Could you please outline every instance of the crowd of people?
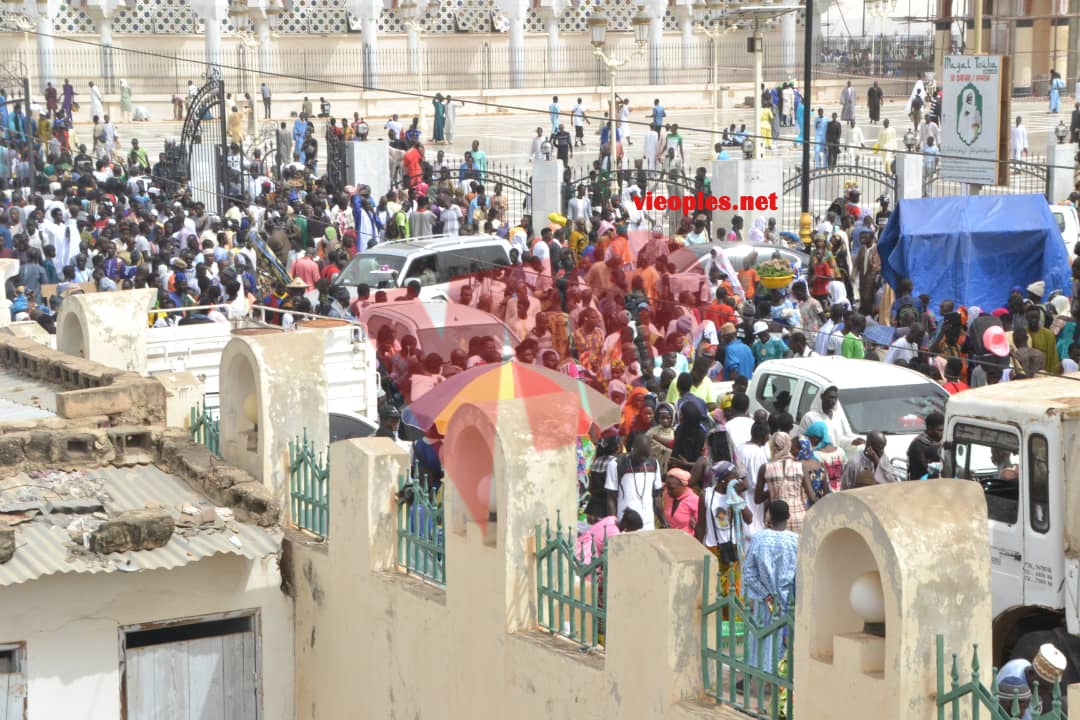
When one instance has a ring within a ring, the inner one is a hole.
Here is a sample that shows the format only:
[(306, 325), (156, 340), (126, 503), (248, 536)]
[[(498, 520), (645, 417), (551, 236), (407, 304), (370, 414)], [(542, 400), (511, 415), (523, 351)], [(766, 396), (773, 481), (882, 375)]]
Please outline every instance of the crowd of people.
[[(632, 201), (645, 186), (637, 169), (617, 174), (601, 164), (586, 183), (568, 188), (562, 212), (542, 219), (510, 207), (499, 185), (491, 183), (479, 140), (454, 168), (440, 150), (430, 159), (416, 123), (405, 129), (395, 115), (384, 126), (401, 157), (401, 177), (383, 197), (374, 197), (367, 185), (336, 187), (318, 171), (311, 107), (301, 110), (292, 128), (280, 125), (276, 163), (254, 156), (247, 183), (217, 216), (196, 199), (190, 182), (151, 162), (135, 138), (124, 158), (115, 131), (95, 129), (93, 155), (46, 118), (44, 123), (20, 114), (19, 128), (1, 141), (0, 257), (18, 258), (21, 272), (4, 288), (15, 319), (31, 319), (50, 329), (59, 304), (72, 292), (155, 288), (154, 325), (226, 322), (246, 316), (255, 303), (271, 308), (268, 321), (288, 326), (299, 312), (355, 320), (366, 307), (389, 299), (386, 287), (332, 285), (353, 254), (412, 236), (493, 234), (508, 242), (509, 260), (451, 280), (451, 301), (478, 307), (501, 320), (516, 341), (513, 362), (538, 364), (591, 385), (621, 407), (622, 422), (578, 441), (582, 533), (592, 553), (615, 532), (673, 527), (699, 539), (767, 617), (785, 611), (791, 600), (798, 535), (809, 507), (826, 495), (863, 485), (933, 477), (940, 469), (944, 417), (929, 413), (901, 471), (892, 464), (883, 432), (853, 438), (836, 419), (837, 390), (826, 387), (809, 411), (795, 418), (782, 398), (751, 415), (747, 390), (757, 367), (772, 359), (835, 355), (907, 366), (940, 383), (948, 391), (1079, 369), (1080, 355), (1076, 326), (1080, 293), (1046, 296), (1041, 281), (1003, 293), (997, 308), (963, 307), (947, 299), (932, 309), (928, 296), (905, 279), (895, 289), (883, 282), (876, 239), (891, 210), (887, 199), (866, 208), (856, 186), (832, 203), (805, 249), (771, 219), (758, 216), (748, 229), (736, 215), (728, 228), (714, 227), (706, 215), (681, 214), (672, 227), (649, 226)], [(498, 337), (476, 336), (444, 357), (422, 348), (415, 337), (384, 328), (374, 339), (385, 396), (380, 433), (399, 437), (400, 409), (445, 379), (479, 364), (504, 362)], [(786, 287), (769, 286), (757, 270), (764, 262), (781, 262), (793, 239), (806, 258)], [(362, 117), (337, 122), (325, 107), (327, 141), (349, 141), (369, 131)], [(436, 144), (453, 134), (452, 99), (436, 98)], [(418, 461), (429, 478), (441, 478), (436, 437), (426, 437)], [(718, 241), (754, 242), (759, 248), (735, 266)], [(781, 114), (787, 123), (799, 115), (797, 91), (787, 85), (779, 90)], [(668, 115), (657, 99), (645, 144), (658, 141)], [(678, 125), (666, 125), (664, 155), (683, 157)], [(554, 133), (562, 131), (557, 97), (550, 111)], [(418, 283), (394, 300), (417, 301)], [(288, 278), (266, 266), (272, 258)]]

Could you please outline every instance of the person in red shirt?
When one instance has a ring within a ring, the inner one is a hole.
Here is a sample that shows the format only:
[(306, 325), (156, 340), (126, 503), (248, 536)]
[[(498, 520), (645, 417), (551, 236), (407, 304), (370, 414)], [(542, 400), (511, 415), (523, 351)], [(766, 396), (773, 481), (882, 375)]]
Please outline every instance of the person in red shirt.
[(407, 175), (410, 187), (416, 187), (422, 180), (422, 162), (424, 155), (423, 146), (418, 143), (404, 153), (402, 160), (403, 172)]
[(969, 385), (961, 379), (963, 372), (963, 360), (959, 357), (950, 357), (946, 360), (944, 373), (946, 382), (943, 385), (944, 389), (951, 395), (969, 389)]
[(735, 311), (733, 306), (729, 302), (728, 297), (728, 291), (723, 287), (719, 287), (716, 292), (716, 300), (707, 307), (704, 312), (703, 321), (711, 320), (714, 324), (715, 328), (719, 329), (725, 324), (735, 322)]

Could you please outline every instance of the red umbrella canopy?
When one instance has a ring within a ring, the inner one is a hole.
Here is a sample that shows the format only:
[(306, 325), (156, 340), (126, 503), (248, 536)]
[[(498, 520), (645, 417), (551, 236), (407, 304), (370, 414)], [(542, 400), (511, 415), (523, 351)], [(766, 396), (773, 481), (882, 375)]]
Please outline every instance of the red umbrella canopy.
[[(595, 424), (604, 428), (620, 421), (620, 408), (604, 396), (575, 379), (539, 366), (513, 362), (479, 366), (453, 376), (426, 393), (407, 408), (403, 421), (426, 430), (433, 427), (444, 435), (454, 413), (465, 404), (475, 405), (498, 426), (500, 406), (511, 401), (523, 400), (534, 447), (541, 452), (575, 444)], [(494, 459), (491, 446), (486, 446), (485, 456), (466, 459), (474, 471), (468, 474), (469, 479), (463, 479), (464, 473), (450, 473), (451, 478), (478, 525), (486, 527)], [(455, 458), (458, 463), (465, 459)]]

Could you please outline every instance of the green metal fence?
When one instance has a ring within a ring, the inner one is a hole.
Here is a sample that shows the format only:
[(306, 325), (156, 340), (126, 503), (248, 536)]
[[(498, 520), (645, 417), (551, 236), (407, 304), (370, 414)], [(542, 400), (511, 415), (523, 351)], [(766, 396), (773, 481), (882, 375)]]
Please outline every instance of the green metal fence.
[[(743, 598), (736, 592), (724, 592), (720, 572), (713, 573), (713, 557), (709, 554), (705, 559), (703, 586), (702, 627), (702, 663), (705, 692), (719, 701), (755, 718), (773, 720), (792, 718), (792, 658), (794, 615), (794, 602), (789, 602), (789, 607), (771, 610), (764, 605)], [(726, 587), (736, 588), (735, 577), (728, 575)]]
[(599, 647), (605, 644), (607, 543), (598, 553), (594, 541), (578, 555), (578, 544), (574, 528), (564, 528), (558, 515), (554, 532), (549, 521), (536, 527), (536, 552), (537, 620), (539, 625), (549, 632), (563, 636), (588, 647)]
[(201, 404), (193, 406), (190, 411), (190, 419), (189, 432), (193, 441), (203, 445), (216, 455), (220, 456), (220, 420), (216, 409), (207, 409), (205, 397)]
[(329, 455), (320, 451), (316, 454), (313, 442), (309, 441), (305, 430), (302, 438), (297, 438), (289, 442), (289, 459), (291, 510), (291, 521), (294, 526), (307, 530), (323, 538), (328, 537), (329, 521)]
[[(984, 716), (989, 720), (1016, 720), (1024, 716), (1026, 701), (1023, 706), (1017, 699), (1006, 700), (1004, 706), (998, 696), (997, 669), (991, 669), (991, 688), (987, 688), (980, 679), (981, 667), (978, 655), (978, 646), (973, 647), (969, 679), (962, 683), (957, 654), (953, 653), (949, 670), (949, 689), (946, 691), (946, 662), (943, 636), (938, 635), (936, 641), (937, 671), (937, 692), (936, 699), (938, 720), (959, 720), (963, 717), (978, 720)], [(1032, 720), (1068, 720), (1061, 706), (1061, 694), (1060, 683), (1055, 683), (1050, 692), (1050, 708), (1044, 708), (1037, 681), (1033, 681), (1030, 707)]]
[(445, 530), (442, 486), (435, 487), (433, 483), (429, 485), (424, 479), (401, 476), (399, 480), (399, 490), (397, 495), (398, 529), (398, 565), (410, 574), (416, 575), (439, 585), (445, 585)]

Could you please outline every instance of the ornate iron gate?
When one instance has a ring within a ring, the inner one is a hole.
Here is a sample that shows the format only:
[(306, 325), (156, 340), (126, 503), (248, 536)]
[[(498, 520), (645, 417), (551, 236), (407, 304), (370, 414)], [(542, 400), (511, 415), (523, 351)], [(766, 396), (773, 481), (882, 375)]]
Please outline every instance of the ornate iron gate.
[[(623, 191), (635, 185), (640, 189), (642, 198), (650, 192), (658, 196), (696, 196), (697, 192), (711, 193), (711, 187), (698, 183), (680, 171), (673, 173), (664, 171), (633, 168), (620, 171)], [(592, 171), (586, 175), (581, 175), (563, 182), (563, 204), (565, 213), (570, 198), (576, 197), (578, 187), (585, 186), (592, 205), (601, 206), (616, 193), (616, 179), (605, 180), (603, 173)], [(675, 233), (682, 218), (692, 214), (681, 210), (656, 210), (642, 209), (647, 227), (661, 227), (669, 235)], [(711, 213), (705, 212), (706, 216), (711, 227)]]
[[(834, 201), (842, 197), (850, 184), (854, 183), (860, 191), (862, 204), (872, 204), (878, 196), (885, 195), (894, 198), (896, 190), (896, 177), (886, 171), (883, 157), (862, 158), (859, 165), (840, 165), (833, 167), (812, 168), (807, 175), (810, 186), (810, 212), (815, 217), (824, 216)], [(782, 213), (781, 230), (797, 232), (799, 226), (802, 179), (801, 168), (797, 166), (790, 171), (784, 181), (783, 190), (784, 199)]]
[[(981, 187), (980, 194), (989, 195), (1018, 194), (1041, 194), (1046, 196), (1049, 190), (1049, 173), (1046, 157), (1032, 156), (1027, 160), (1008, 160), (1008, 185), (985, 185)], [(939, 169), (934, 172), (925, 174), (923, 182), (923, 197), (942, 197), (965, 194), (966, 190), (963, 183), (942, 178)]]
[[(521, 221), (522, 215), (531, 214), (531, 199), (532, 189), (531, 178), (525, 170), (509, 166), (489, 164), (483, 175), (483, 182), (489, 201), (496, 196), (496, 186), (500, 186), (501, 194), (505, 199), (506, 213), (504, 221), (512, 227)], [(547, 218), (533, 218), (533, 227), (537, 230), (547, 224)]]
[(347, 160), (346, 156), (347, 148), (346, 141), (342, 138), (330, 133), (326, 133), (326, 142), (327, 163), (326, 167), (329, 190), (333, 193), (341, 192), (347, 183)]
[(218, 214), (224, 215), (229, 185), (228, 140), (226, 121), (225, 89), (220, 69), (211, 66), (206, 75), (206, 82), (191, 100), (184, 121), (178, 153), (178, 164), (189, 178), (193, 196), (204, 203), (207, 208), (215, 207)]

